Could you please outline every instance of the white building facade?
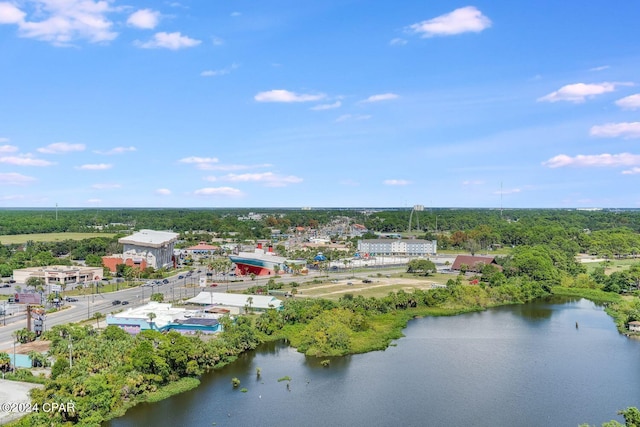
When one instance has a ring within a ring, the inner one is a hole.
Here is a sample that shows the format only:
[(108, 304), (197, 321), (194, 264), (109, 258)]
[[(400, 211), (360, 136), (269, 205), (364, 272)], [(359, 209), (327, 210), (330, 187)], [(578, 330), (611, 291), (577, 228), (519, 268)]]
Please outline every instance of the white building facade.
[(134, 260), (138, 258), (146, 261), (147, 266), (157, 269), (165, 267), (173, 267), (174, 246), (180, 234), (167, 231), (142, 230), (130, 236), (119, 239), (119, 243), (123, 244), (123, 258), (130, 258)]
[(381, 255), (394, 256), (420, 256), (435, 255), (437, 252), (437, 240), (409, 239), (366, 239), (358, 241), (357, 249), (362, 254), (368, 254), (371, 256)]

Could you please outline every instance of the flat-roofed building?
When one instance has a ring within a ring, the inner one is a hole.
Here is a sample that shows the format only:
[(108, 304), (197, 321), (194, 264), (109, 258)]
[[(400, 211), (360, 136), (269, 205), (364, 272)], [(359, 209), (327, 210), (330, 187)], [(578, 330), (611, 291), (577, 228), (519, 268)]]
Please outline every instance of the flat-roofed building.
[(437, 240), (409, 239), (365, 239), (358, 241), (357, 249), (362, 254), (368, 254), (371, 256), (381, 255), (392, 256), (417, 256), (435, 255), (437, 251)]
[(116, 271), (117, 264), (126, 264), (143, 269), (147, 267), (151, 267), (157, 269), (165, 267), (170, 268), (174, 267), (174, 247), (179, 235), (178, 233), (166, 231), (142, 230), (130, 236), (121, 238), (117, 241), (123, 245), (123, 253), (103, 258), (103, 263), (112, 271)]
[(209, 309), (216, 307), (230, 308), (232, 314), (237, 314), (245, 311), (248, 309), (251, 311), (265, 311), (270, 308), (278, 309), (282, 309), (283, 305), (283, 301), (271, 295), (260, 295), (238, 294), (214, 292), (201, 292), (196, 296), (186, 301), (186, 303), (209, 307)]
[(32, 267), (21, 269), (17, 269), (13, 271), (13, 279), (19, 283), (26, 283), (27, 279), (34, 277), (43, 279), (46, 285), (58, 284), (56, 285), (71, 284), (102, 280), (104, 271), (102, 267), (69, 266), (61, 265), (54, 266), (36, 267)]

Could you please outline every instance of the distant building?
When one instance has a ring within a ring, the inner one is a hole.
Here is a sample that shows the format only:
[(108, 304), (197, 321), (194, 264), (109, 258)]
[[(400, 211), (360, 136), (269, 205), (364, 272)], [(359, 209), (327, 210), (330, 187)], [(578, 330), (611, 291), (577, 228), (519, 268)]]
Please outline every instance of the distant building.
[(56, 266), (32, 267), (21, 269), (17, 269), (13, 271), (13, 279), (19, 283), (25, 283), (31, 277), (35, 277), (43, 279), (46, 285), (56, 284), (60, 285), (65, 284), (73, 284), (83, 282), (98, 281), (102, 279), (104, 271), (102, 267), (67, 266), (60, 265)]
[(117, 240), (124, 246), (122, 254), (114, 255), (110, 257), (103, 257), (103, 264), (115, 273), (118, 264), (124, 264), (143, 269), (147, 267), (151, 267), (157, 269), (165, 267), (169, 268), (174, 267), (174, 249), (175, 243), (178, 239), (179, 234), (175, 232), (147, 230), (141, 230), (133, 235)]
[(628, 323), (628, 325), (629, 331), (634, 332), (640, 332), (640, 321), (632, 321)]
[(437, 252), (437, 240), (407, 239), (366, 239), (358, 241), (357, 249), (362, 254), (368, 254), (371, 256), (382, 255), (391, 256), (420, 256), (435, 255)]
[(485, 265), (492, 264), (497, 265), (494, 257), (486, 257), (466, 255), (458, 255), (454, 261), (451, 268), (452, 271), (460, 271), (464, 265), (466, 267), (466, 271), (475, 272), (480, 272)]
[(221, 326), (219, 322), (220, 314), (211, 314), (205, 313), (199, 310), (190, 310), (183, 308), (177, 308), (167, 303), (150, 302), (144, 306), (133, 308), (114, 314), (108, 315), (106, 320), (108, 325), (114, 325), (119, 327), (130, 334), (135, 335), (141, 331), (151, 329), (163, 332), (174, 331), (187, 335), (195, 334), (197, 331), (207, 334), (219, 332), (221, 330)]
[(208, 244), (205, 242), (199, 242), (198, 245), (193, 246), (183, 249), (187, 254), (196, 255), (210, 255), (220, 251), (220, 247)]

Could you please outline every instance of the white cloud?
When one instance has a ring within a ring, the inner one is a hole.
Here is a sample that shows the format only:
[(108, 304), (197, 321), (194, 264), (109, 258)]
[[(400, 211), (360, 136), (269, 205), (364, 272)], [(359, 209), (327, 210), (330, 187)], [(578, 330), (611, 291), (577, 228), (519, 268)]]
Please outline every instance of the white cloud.
[(373, 116), (369, 115), (359, 115), (346, 114), (339, 116), (336, 120), (336, 122), (353, 121), (367, 120), (371, 118)]
[(615, 104), (624, 109), (633, 110), (640, 108), (640, 94), (635, 94), (620, 99), (615, 102)]
[(506, 189), (495, 191), (494, 194), (500, 194), (504, 195), (520, 193), (521, 191), (522, 190), (518, 188), (515, 188), (511, 189)]
[(151, 29), (155, 28), (158, 24), (160, 19), (160, 13), (156, 11), (149, 9), (141, 9), (131, 14), (127, 20), (127, 24), (134, 27), (142, 29)]
[(104, 190), (113, 189), (117, 189), (123, 187), (119, 184), (99, 183), (95, 184), (90, 187), (94, 189)]
[(591, 136), (608, 138), (621, 137), (626, 139), (635, 138), (640, 138), (640, 122), (622, 122), (620, 123), (610, 123), (592, 127), (590, 131)]
[(367, 103), (371, 103), (383, 101), (396, 99), (399, 97), (397, 94), (391, 93), (386, 93), (382, 94), (379, 94), (373, 95), (362, 101), (360, 102)]
[(106, 170), (111, 169), (113, 165), (109, 164), (83, 164), (85, 165), (77, 166), (76, 169), (83, 170)]
[(17, 200), (21, 200), (25, 199), (25, 196), (23, 195), (8, 195), (0, 197), (0, 200), (7, 201)]
[(601, 66), (590, 68), (589, 71), (602, 71), (610, 68), (610, 66), (608, 65), (603, 65), (605, 66)]
[(154, 35), (153, 39), (146, 42), (137, 41), (136, 44), (138, 47), (151, 49), (156, 48), (164, 48), (172, 50), (175, 50), (192, 47), (199, 45), (202, 41), (195, 39), (193, 39), (187, 36), (184, 36), (179, 32), (168, 33), (164, 32), (159, 32)]
[(619, 167), (640, 165), (640, 155), (627, 153), (613, 154), (603, 153), (605, 154), (593, 155), (578, 155), (574, 157), (562, 154), (554, 157), (545, 162), (541, 164), (550, 168), (566, 167), (568, 166), (579, 167)]
[(325, 98), (326, 95), (322, 94), (299, 94), (285, 90), (271, 90), (258, 93), (254, 98), (257, 102), (282, 102), (286, 103), (295, 102), (302, 102), (317, 101)]
[(622, 85), (627, 86), (632, 85), (629, 83), (621, 83), (604, 82), (591, 84), (579, 83), (566, 85), (557, 90), (537, 99), (538, 102), (552, 102), (565, 101), (577, 103), (583, 103), (587, 98), (591, 98), (606, 93), (613, 92), (617, 87)]
[(480, 32), (490, 27), (492, 23), (490, 19), (484, 15), (476, 8), (472, 6), (467, 6), (429, 20), (423, 21), (409, 26), (407, 30), (412, 33), (419, 34), (422, 38), (437, 36), (447, 36), (470, 32)]
[(233, 12), (229, 15), (232, 17), (237, 17), (242, 15), (241, 13), (236, 11), (237, 12)]
[(223, 196), (236, 197), (240, 197), (244, 195), (244, 193), (238, 189), (230, 187), (207, 187), (209, 188), (204, 188), (194, 191), (194, 194), (200, 196)]
[[(10, 153), (18, 151), (18, 147), (17, 146), (9, 145), (4, 145), (0, 146), (0, 153)], [(5, 142), (9, 140), (3, 141), (0, 140), (0, 142)]]
[(207, 70), (204, 71), (199, 74), (203, 77), (214, 77), (228, 74), (239, 67), (239, 65), (235, 63), (230, 66), (222, 69), (216, 70)]
[(387, 179), (389, 180), (384, 180), (383, 183), (384, 185), (395, 186), (403, 186), (411, 184), (411, 181), (400, 179)]
[(622, 174), (629, 175), (631, 175), (640, 174), (640, 167), (634, 167), (630, 169), (622, 171)]
[(309, 108), (312, 110), (317, 111), (333, 109), (341, 107), (341, 100), (340, 102), (339, 100), (334, 103), (330, 104), (322, 104)]
[(219, 179), (215, 176), (207, 176), (203, 178), (205, 181), (214, 182), (218, 180)]
[(133, 152), (137, 151), (136, 147), (132, 146), (126, 147), (119, 146), (121, 147), (115, 147), (109, 150), (105, 151), (96, 150), (95, 153), (103, 155), (111, 155), (122, 154), (128, 152)]
[(212, 38), (212, 44), (215, 46), (219, 46), (224, 45), (224, 41), (222, 38), (215, 36), (213, 37)]
[(0, 143), (4, 143), (9, 142), (9, 138), (4, 137), (0, 137)]
[(251, 169), (264, 168), (272, 167), (272, 164), (263, 164), (249, 165), (235, 164), (219, 165), (215, 165), (211, 164), (206, 170), (229, 171), (235, 171)]
[(466, 180), (462, 182), (462, 185), (480, 185), (484, 184), (484, 181), (480, 180)]
[(98, 0), (31, 0), (34, 12), (31, 17), (39, 20), (27, 20), (26, 15), (22, 15), (19, 21), (15, 21), (17, 17), (16, 12), (5, 6), (5, 19), (12, 19), (18, 24), (20, 36), (50, 42), (57, 46), (71, 46), (74, 41), (83, 39), (93, 43), (112, 41), (119, 34), (111, 30), (113, 23), (107, 18), (107, 14), (116, 10), (110, 7), (111, 1)]
[(24, 21), (24, 17), (27, 15), (13, 4), (6, 2), (0, 2), (0, 24), (18, 24)]
[(194, 164), (197, 169), (204, 170), (210, 170), (213, 168), (214, 164), (219, 162), (219, 159), (214, 157), (205, 157), (191, 156), (189, 157), (183, 158), (178, 161), (181, 163), (190, 164)]
[(55, 163), (48, 161), (34, 158), (30, 155), (25, 155), (21, 156), (10, 156), (0, 157), (0, 163), (5, 163), (14, 165), (19, 166), (36, 166), (40, 167), (53, 165)]
[(33, 177), (28, 176), (17, 173), (0, 173), (0, 185), (25, 185), (35, 181), (37, 180)]
[(60, 142), (56, 143), (52, 143), (45, 147), (38, 148), (37, 151), (41, 153), (52, 154), (57, 154), (70, 152), (81, 151), (85, 151), (85, 144), (72, 144), (65, 142)]
[(301, 183), (303, 179), (292, 175), (286, 176), (275, 174), (271, 172), (266, 172), (264, 173), (232, 174), (228, 174), (220, 179), (233, 182), (258, 182), (262, 183), (266, 186), (273, 187), (282, 187), (291, 184)]
[(409, 42), (407, 40), (400, 38), (395, 38), (391, 40), (390, 39), (389, 45), (394, 46), (398, 46), (405, 45)]
[(94, 204), (98, 204), (102, 202), (102, 199), (96, 198), (92, 198), (85, 201), (88, 203)]
[(171, 190), (164, 188), (160, 188), (155, 190), (155, 194), (165, 196), (171, 195), (172, 194)]

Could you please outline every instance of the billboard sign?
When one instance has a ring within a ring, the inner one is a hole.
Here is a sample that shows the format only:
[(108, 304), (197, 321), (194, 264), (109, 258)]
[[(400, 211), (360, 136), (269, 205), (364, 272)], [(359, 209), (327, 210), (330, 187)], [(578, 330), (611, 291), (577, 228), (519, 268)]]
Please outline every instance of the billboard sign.
[(15, 302), (19, 304), (23, 304), (40, 305), (41, 303), (41, 295), (38, 293), (16, 293), (15, 296)]
[(57, 284), (53, 284), (51, 285), (50, 285), (52, 293), (53, 292), (61, 292), (62, 290), (62, 286)]

